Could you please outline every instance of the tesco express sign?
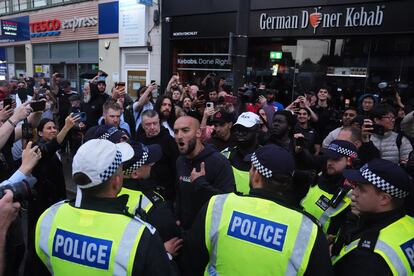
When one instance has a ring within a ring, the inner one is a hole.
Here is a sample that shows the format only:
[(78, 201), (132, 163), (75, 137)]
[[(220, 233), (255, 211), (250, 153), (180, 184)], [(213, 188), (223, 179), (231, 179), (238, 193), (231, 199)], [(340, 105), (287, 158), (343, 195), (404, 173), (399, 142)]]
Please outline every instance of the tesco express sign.
[(31, 37), (55, 36), (60, 35), (62, 29), (70, 29), (75, 32), (77, 28), (97, 26), (98, 22), (98, 16), (93, 16), (91, 17), (81, 17), (83, 18), (74, 17), (73, 19), (65, 20), (62, 22), (58, 19), (54, 19), (35, 22), (30, 22), (30, 27)]

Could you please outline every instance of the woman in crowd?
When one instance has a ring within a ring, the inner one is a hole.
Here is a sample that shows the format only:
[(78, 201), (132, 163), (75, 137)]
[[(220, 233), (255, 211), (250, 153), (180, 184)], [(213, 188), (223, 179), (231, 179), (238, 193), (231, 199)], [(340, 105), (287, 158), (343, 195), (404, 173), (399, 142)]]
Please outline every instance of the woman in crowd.
[(261, 121), (260, 126), (261, 131), (265, 133), (267, 133), (269, 129), (268, 128), (268, 121), (267, 116), (265, 110), (261, 107), (257, 110), (256, 114), (259, 115), (260, 121)]
[(46, 118), (41, 120), (37, 127), (37, 132), (38, 138), (36, 142), (42, 154), (42, 157), (34, 169), (32, 175), (37, 178), (37, 182), (33, 188), (35, 192), (35, 198), (29, 202), (28, 211), (28, 252), (27, 263), (26, 267), (37, 269), (36, 261), (32, 258), (35, 256), (34, 247), (35, 229), (36, 223), (40, 215), (49, 207), (55, 203), (60, 201), (66, 199), (66, 189), (64, 173), (61, 158), (58, 152), (65, 138), (69, 132), (80, 119), (79, 115), (73, 116), (70, 114), (65, 120), (65, 124), (59, 132), (54, 121)]
[(300, 108), (297, 112), (297, 123), (294, 130), (295, 135), (298, 134), (302, 134), (303, 136), (302, 140), (300, 139), (298, 140), (303, 142), (302, 146), (308, 149), (312, 154), (317, 155), (319, 154), (321, 148), (320, 140), (317, 133), (314, 129), (310, 127), (311, 114), (308, 109), (304, 108)]

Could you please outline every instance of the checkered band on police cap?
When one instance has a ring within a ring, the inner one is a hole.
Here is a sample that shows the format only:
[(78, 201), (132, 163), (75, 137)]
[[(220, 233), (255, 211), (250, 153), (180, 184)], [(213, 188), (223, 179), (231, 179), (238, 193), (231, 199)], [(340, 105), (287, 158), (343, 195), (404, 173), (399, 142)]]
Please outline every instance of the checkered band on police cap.
[(361, 175), (370, 183), (372, 184), (384, 192), (385, 192), (396, 198), (404, 198), (408, 196), (410, 192), (402, 190), (396, 187), (374, 173), (368, 168), (368, 164), (365, 164), (364, 166), (360, 168)]
[(122, 154), (119, 150), (118, 152), (117, 150), (115, 158), (111, 164), (104, 172), (99, 174), (100, 178), (101, 178), (102, 182), (105, 181), (111, 177), (116, 171), (121, 164), (122, 162)]
[(347, 156), (352, 158), (356, 158), (357, 156), (357, 152), (353, 151), (353, 150), (342, 147), (334, 143), (331, 143), (328, 147), (328, 149), (336, 152), (342, 155)]
[(132, 165), (128, 169), (124, 170), (124, 175), (128, 175), (132, 173), (134, 171), (138, 169), (147, 162), (148, 158), (148, 153), (147, 151), (143, 151), (143, 153), (141, 159), (136, 162)]
[(115, 127), (111, 127), (111, 128), (106, 131), (108, 132), (106, 132), (99, 137), (98, 139), (101, 139), (106, 140), (116, 132), (119, 130)]
[(253, 153), (251, 157), (251, 161), (254, 167), (258, 170), (261, 175), (267, 178), (271, 178), (272, 176), (272, 171), (262, 165), (259, 161), (256, 156), (256, 153)]

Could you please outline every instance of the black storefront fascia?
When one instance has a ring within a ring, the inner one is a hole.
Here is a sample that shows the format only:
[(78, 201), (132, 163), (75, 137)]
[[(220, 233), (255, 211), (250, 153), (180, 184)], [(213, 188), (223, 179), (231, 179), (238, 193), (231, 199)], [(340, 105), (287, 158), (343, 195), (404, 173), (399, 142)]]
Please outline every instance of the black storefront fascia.
[[(414, 30), (414, 20), (410, 20), (411, 16), (410, 12), (414, 9), (414, 1), (336, 1), (338, 5), (323, 6), (326, 1), (302, 1), (302, 7), (289, 7), (287, 1), (280, 1), (276, 4), (265, 1), (255, 1), (251, 5), (249, 16), (249, 45), (250, 49), (257, 39), (267, 38), (286, 39), (313, 39), (363, 37), (373, 37), (380, 35), (412, 34)], [(164, 68), (170, 68), (168, 73), (166, 69), (162, 74), (163, 80), (167, 82), (172, 72), (173, 64), (173, 46), (175, 42), (183, 39), (193, 41), (207, 39), (213, 40), (218, 39), (228, 39), (229, 32), (235, 32), (236, 26), (237, 11), (233, 10), (227, 6), (226, 11), (218, 10), (222, 13), (186, 15), (179, 15), (176, 9), (174, 16), (168, 18), (169, 22), (163, 23), (169, 27), (163, 30), (163, 53), (162, 57)], [(320, 20), (309, 19), (319, 13)], [(191, 12), (191, 7), (187, 7), (186, 13)], [(268, 9), (269, 5), (274, 5)], [(223, 51), (228, 51), (228, 48)]]

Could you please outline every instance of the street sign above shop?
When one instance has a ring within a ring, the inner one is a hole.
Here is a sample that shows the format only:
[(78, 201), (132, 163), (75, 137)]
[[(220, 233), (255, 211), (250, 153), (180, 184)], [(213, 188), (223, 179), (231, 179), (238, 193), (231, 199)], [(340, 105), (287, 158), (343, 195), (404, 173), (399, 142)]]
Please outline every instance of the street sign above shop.
[(30, 15), (30, 40), (34, 43), (59, 42), (75, 40), (97, 39), (98, 35), (98, 26), (99, 22), (98, 9), (98, 3), (95, 1), (87, 1), (67, 6), (63, 9), (56, 7), (41, 10)]
[(14, 18), (6, 19), (0, 19), (0, 43), (14, 42), (21, 41), (29, 40), (29, 35), (28, 37), (29, 30), (28, 25), (29, 19), (28, 15), (23, 17)]
[(228, 60), (228, 53), (180, 53), (182, 54), (177, 54), (177, 58), (176, 62), (177, 66), (177, 70), (186, 71), (231, 71), (231, 67)]
[(336, 35), (361, 34), (392, 33), (396, 30), (404, 30), (414, 32), (414, 23), (411, 12), (414, 8), (414, 1), (404, 1), (405, 9), (401, 10), (402, 1), (388, 1), (390, 2), (379, 3), (353, 4), (329, 6), (321, 6), (298, 8), (270, 10), (258, 10), (250, 12), (249, 36), (303, 36)]

